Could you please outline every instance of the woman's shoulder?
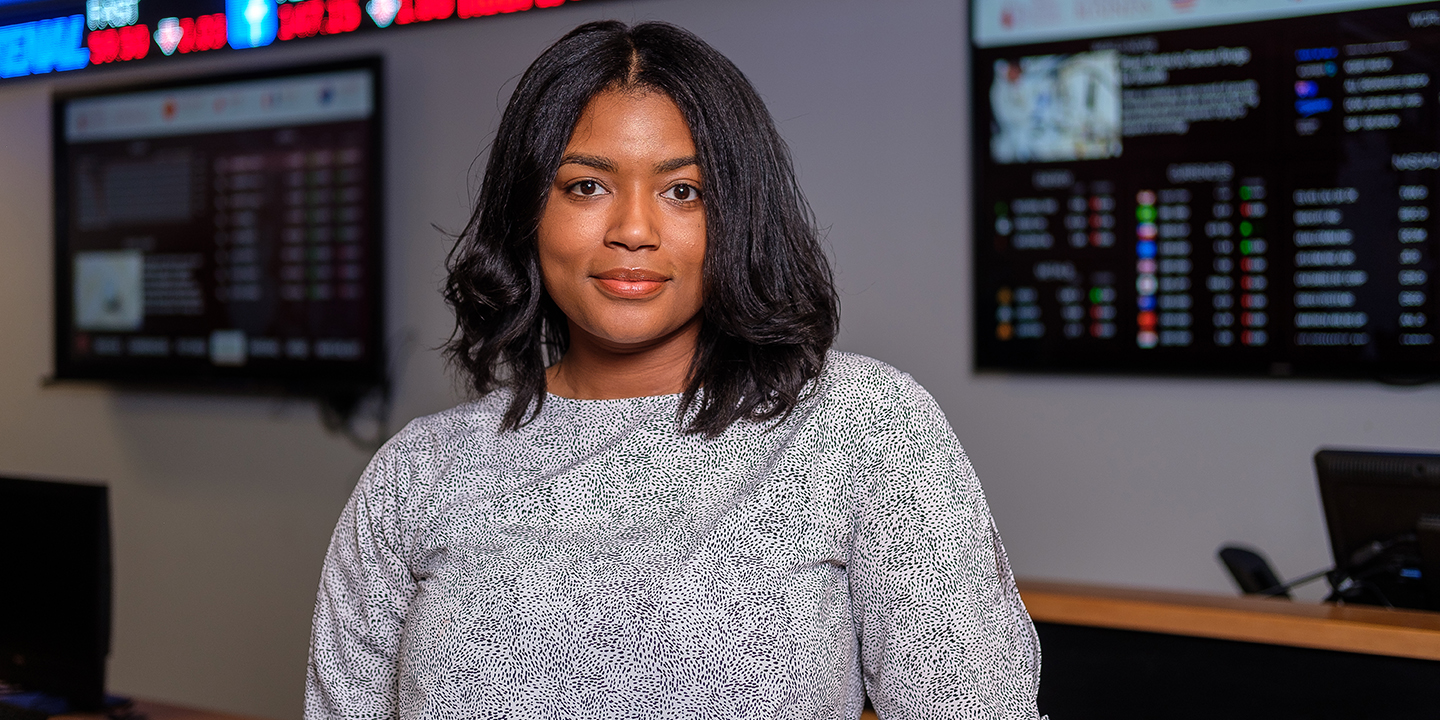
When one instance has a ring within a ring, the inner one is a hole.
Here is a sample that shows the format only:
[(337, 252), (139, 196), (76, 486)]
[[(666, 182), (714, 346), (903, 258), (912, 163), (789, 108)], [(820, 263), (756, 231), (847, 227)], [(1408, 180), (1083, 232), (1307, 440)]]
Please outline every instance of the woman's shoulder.
[(367, 474), (386, 484), (409, 485), (417, 482), (424, 483), (428, 476), (454, 466), (457, 461), (493, 446), (508, 398), (498, 397), (502, 392), (493, 392), (481, 399), (464, 402), (445, 410), (413, 419), (381, 446), (372, 459)]
[(893, 427), (915, 435), (951, 433), (948, 420), (936, 401), (911, 375), (881, 361), (861, 355), (831, 350), (816, 387), (819, 415), (829, 418), (829, 424), (864, 427), (869, 434)]
[(509, 399), (500, 397), (505, 391), (495, 391), (481, 398), (464, 402), (444, 410), (412, 419), (388, 441), (382, 449), (396, 451), (415, 449), (419, 446), (441, 447), (462, 441), (469, 443), (487, 434), (494, 436)]
[(928, 393), (908, 374), (888, 364), (870, 357), (853, 353), (833, 350), (827, 354), (826, 363), (818, 380), (821, 392), (833, 402), (859, 404), (873, 407), (878, 403), (897, 402), (909, 399), (930, 399)]

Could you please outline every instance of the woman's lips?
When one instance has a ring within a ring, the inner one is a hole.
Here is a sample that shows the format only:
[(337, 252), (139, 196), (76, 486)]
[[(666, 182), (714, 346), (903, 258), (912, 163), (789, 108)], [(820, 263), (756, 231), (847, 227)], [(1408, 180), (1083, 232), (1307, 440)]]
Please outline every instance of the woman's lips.
[(669, 279), (666, 275), (639, 268), (618, 268), (591, 275), (602, 289), (610, 295), (626, 299), (637, 299), (647, 297), (658, 293)]

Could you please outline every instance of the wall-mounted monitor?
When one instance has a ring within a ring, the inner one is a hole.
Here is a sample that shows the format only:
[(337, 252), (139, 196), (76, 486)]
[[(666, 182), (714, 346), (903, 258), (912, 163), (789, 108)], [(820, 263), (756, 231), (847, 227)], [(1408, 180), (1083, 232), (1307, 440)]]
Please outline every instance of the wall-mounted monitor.
[(352, 396), (383, 382), (380, 62), (370, 59), (340, 64), (59, 97), (54, 102), (56, 378), (100, 380), (180, 388), (257, 388), (326, 396)]
[(1096, 2), (1092, 0), (976, 0), (971, 25), (976, 366), (980, 369), (1404, 378), (1440, 376), (1439, 280), (1440, 212), (1440, 4), (1389, 0)]

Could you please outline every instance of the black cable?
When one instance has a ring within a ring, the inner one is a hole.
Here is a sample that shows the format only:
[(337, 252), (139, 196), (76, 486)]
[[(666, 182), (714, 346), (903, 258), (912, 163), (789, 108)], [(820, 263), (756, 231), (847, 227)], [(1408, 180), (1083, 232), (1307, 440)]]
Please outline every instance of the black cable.
[[(343, 436), (357, 448), (368, 453), (376, 452), (389, 437), (388, 424), (392, 401), (391, 392), (393, 378), (400, 375), (407, 361), (413, 352), (416, 338), (414, 330), (406, 330), (398, 339), (390, 342), (390, 352), (385, 364), (385, 377), (380, 385), (361, 393), (338, 393), (319, 398), (320, 418), (324, 427), (329, 431)], [(366, 417), (361, 411), (367, 404), (374, 408), (370, 416), (375, 426), (373, 435), (367, 437), (359, 432), (355, 426), (356, 419)]]
[(1294, 588), (1308, 583), (1320, 578), (1324, 577), (1333, 571), (1334, 567), (1332, 566), (1303, 575), (1296, 578), (1270, 587), (1253, 594), (1272, 596), (1278, 596), (1283, 594)]
[[(388, 438), (388, 422), (390, 406), (390, 392), (387, 384), (372, 389), (363, 395), (340, 394), (319, 398), (320, 417), (323, 425), (329, 431), (343, 436), (359, 449), (372, 453), (379, 449)], [(373, 436), (362, 435), (355, 425), (357, 419), (366, 416), (361, 411), (368, 406), (375, 408), (369, 415), (373, 420), (375, 427)]]

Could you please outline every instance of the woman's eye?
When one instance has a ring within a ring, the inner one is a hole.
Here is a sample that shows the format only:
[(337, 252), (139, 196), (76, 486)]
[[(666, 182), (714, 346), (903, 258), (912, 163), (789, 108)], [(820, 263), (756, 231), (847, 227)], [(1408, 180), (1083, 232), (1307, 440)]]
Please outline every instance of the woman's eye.
[(599, 183), (593, 180), (581, 180), (569, 186), (570, 192), (583, 196), (594, 196), (604, 194), (605, 190)]
[(683, 202), (688, 201), (692, 201), (698, 198), (700, 193), (699, 189), (691, 185), (682, 183), (671, 187), (663, 194), (664, 197)]

